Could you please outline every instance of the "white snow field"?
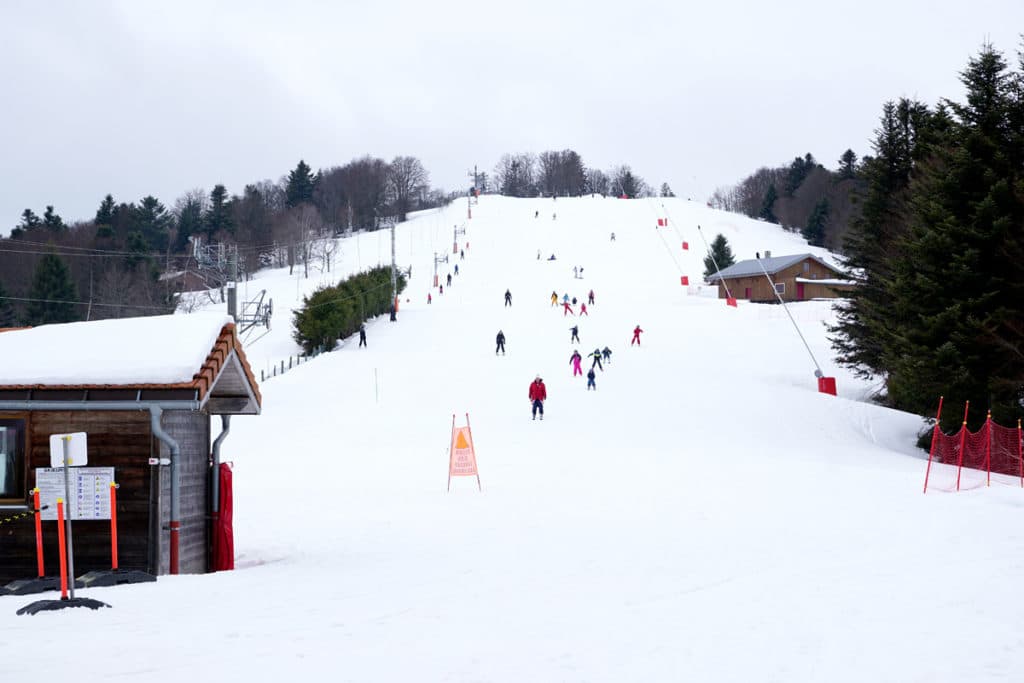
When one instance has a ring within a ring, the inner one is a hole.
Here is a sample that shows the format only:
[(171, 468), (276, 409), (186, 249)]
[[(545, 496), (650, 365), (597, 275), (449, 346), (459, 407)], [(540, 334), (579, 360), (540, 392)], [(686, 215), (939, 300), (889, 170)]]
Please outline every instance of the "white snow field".
[[(745, 303), (730, 309), (709, 289), (681, 287), (680, 274), (700, 282), (704, 249), (696, 224), (709, 240), (722, 231), (740, 261), (758, 252), (826, 254), (781, 229), (680, 199), (513, 199), (483, 196), (468, 221), (465, 198), (442, 211), (421, 213), (397, 228), (398, 263), (413, 269), (396, 323), (379, 318), (368, 324), (368, 348), (344, 345), (263, 384), (263, 415), (233, 420), (223, 455), (234, 463), (237, 570), (213, 575), (163, 576), (154, 584), (79, 591), (114, 608), (14, 616), (32, 597), (0, 597), (0, 673), (7, 680), (254, 681), (964, 681), (1021, 680), (1024, 621), (1015, 602), (1024, 570), (1023, 491), (1007, 485), (922, 495), (926, 456), (912, 445), (923, 420), (867, 403), (873, 387), (835, 365), (822, 323), (834, 319), (828, 301), (790, 307), (825, 374), (837, 377), (839, 397), (818, 394), (813, 364), (781, 307)], [(257, 374), (294, 352), (288, 308), (327, 276), (304, 280), (277, 270), (242, 286), (242, 299), (266, 287), (276, 306), (273, 330), (246, 348)], [(452, 415), (462, 425), (469, 412), (484, 491), (470, 478), (457, 478), (445, 493)], [(390, 238), (384, 230), (341, 241), (342, 260), (332, 277), (390, 260)], [(569, 367), (571, 326), (579, 323), (582, 354), (608, 344), (614, 354), (591, 393)], [(450, 254), (455, 225), (466, 257), (440, 266), (442, 279), (457, 262), (461, 273), (428, 306), (434, 251)], [(592, 287), (597, 301), (580, 320), (549, 304), (552, 290), (583, 298)], [(527, 385), (540, 373), (548, 388), (544, 421), (531, 421)], [(494, 338), (500, 328), (507, 337), (507, 356), (494, 356)], [(643, 327), (642, 347), (629, 347), (633, 327)], [(656, 218), (668, 215), (671, 227), (656, 229)], [(949, 480), (941, 466), (931, 476)]]

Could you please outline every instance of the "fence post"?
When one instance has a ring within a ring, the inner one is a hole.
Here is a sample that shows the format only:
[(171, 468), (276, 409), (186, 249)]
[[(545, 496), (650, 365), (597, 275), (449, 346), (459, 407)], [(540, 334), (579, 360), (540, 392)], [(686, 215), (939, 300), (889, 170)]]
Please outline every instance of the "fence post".
[(1018, 459), (1020, 470), (1021, 485), (1024, 489), (1024, 458), (1022, 458), (1022, 449), (1021, 420), (1019, 417), (1018, 422)]
[(986, 463), (987, 479), (986, 486), (990, 486), (991, 472), (991, 467), (990, 463), (991, 455), (991, 412), (988, 411), (986, 419)]
[[(930, 468), (934, 454), (938, 433), (940, 428), (939, 424), (942, 408), (943, 398), (941, 395), (936, 417), (936, 421), (933, 432), (925, 478), (923, 493), (927, 493), (927, 488), (930, 472)], [(1024, 482), (1024, 478), (1022, 478), (1022, 482)]]
[(960, 491), (960, 486), (962, 463), (965, 446), (966, 435), (967, 431), (967, 420), (969, 408), (969, 401), (965, 401), (965, 411), (961, 431), (960, 430), (961, 440), (958, 458), (958, 465), (957, 476), (956, 491)]

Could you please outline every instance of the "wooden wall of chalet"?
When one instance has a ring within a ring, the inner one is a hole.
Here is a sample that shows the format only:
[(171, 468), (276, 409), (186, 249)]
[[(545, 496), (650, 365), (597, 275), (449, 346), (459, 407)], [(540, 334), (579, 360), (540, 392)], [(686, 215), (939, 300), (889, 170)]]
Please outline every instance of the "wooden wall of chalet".
[[(181, 529), (179, 536), (179, 573), (206, 573), (209, 569), (208, 520), (209, 514), (209, 455), (211, 451), (209, 416), (201, 413), (184, 411), (165, 411), (161, 418), (161, 425), (178, 443), (181, 450), (181, 459), (179, 467)], [(160, 487), (160, 510), (161, 526), (167, 529), (170, 519), (170, 468), (161, 468)], [(169, 533), (160, 534), (160, 574), (166, 574), (169, 570)], [(158, 441), (161, 457), (170, 457), (167, 447)]]
[[(786, 286), (782, 298), (786, 301), (797, 301), (797, 277), (809, 279), (833, 279), (841, 275), (812, 259), (806, 259), (771, 276), (775, 283), (782, 283)], [(776, 302), (777, 299), (768, 280), (763, 274), (753, 276), (727, 279), (728, 286), (733, 297), (739, 299), (748, 299), (753, 302)], [(804, 300), (823, 297), (830, 298), (837, 296), (834, 289), (828, 289), (824, 286), (805, 283)], [(727, 298), (725, 287), (719, 282), (719, 298)], [(750, 290), (749, 297), (746, 290)]]
[[(86, 432), (88, 436), (88, 466), (115, 468), (115, 479), (119, 485), (118, 498), (119, 567), (152, 571), (149, 565), (149, 522), (151, 437), (148, 411), (69, 411), (64, 412), (33, 412), (28, 414), (27, 443), (30, 487), (35, 485), (35, 469), (50, 467), (49, 435), (56, 433)], [(0, 584), (21, 578), (31, 578), (37, 576), (34, 524), (30, 516), (23, 520), (0, 527)], [(75, 572), (79, 575), (95, 569), (110, 569), (110, 521), (97, 521), (75, 521), (73, 526)], [(45, 571), (52, 576), (59, 572), (57, 522), (43, 521)]]

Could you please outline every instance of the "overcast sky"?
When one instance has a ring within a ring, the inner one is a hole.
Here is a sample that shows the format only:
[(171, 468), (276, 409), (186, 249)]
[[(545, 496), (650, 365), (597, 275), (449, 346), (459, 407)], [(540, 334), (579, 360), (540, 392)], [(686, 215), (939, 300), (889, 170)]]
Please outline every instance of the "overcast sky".
[(303, 157), (314, 169), (344, 164), (354, 157), (412, 155), (422, 159), (434, 187), (467, 188), (473, 164), (490, 173), (503, 153), (573, 148), (588, 164), (605, 170), (624, 162), (655, 188), (667, 181), (677, 194), (705, 200), (717, 186), (732, 185), (760, 166), (782, 164), (808, 151), (830, 169), (846, 147), (865, 155), (884, 100), (910, 95), (932, 104), (942, 97), (962, 99), (958, 74), (987, 39), (1016, 66), (1024, 15), (1023, 0), (865, 0), (832, 4), (823, 0), (567, 2), (349, 1), (193, 2), (0, 0), (0, 156), (3, 160), (0, 233), (9, 232), (26, 206), (41, 214), (48, 203), (67, 221), (92, 218), (104, 194), (130, 202), (152, 193), (169, 206), (188, 189), (222, 183), (235, 194), (251, 181), (281, 178)]

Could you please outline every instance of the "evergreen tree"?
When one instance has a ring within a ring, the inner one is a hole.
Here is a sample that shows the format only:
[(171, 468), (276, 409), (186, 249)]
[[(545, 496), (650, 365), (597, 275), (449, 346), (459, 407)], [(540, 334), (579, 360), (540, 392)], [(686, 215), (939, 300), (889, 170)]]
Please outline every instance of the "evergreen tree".
[(135, 226), (148, 248), (142, 251), (165, 251), (169, 242), (170, 230), (173, 225), (173, 216), (168, 212), (163, 204), (153, 196), (145, 196), (135, 210)]
[(11, 235), (12, 238), (17, 238), (23, 235), (28, 231), (41, 225), (41, 220), (31, 209), (27, 208), (22, 212), (22, 221), (17, 227), (12, 230)]
[(660, 191), (660, 197), (674, 197), (676, 196), (671, 189), (667, 182), (662, 184)]
[(716, 273), (715, 264), (722, 270), (734, 264), (735, 259), (727, 240), (723, 234), (719, 233), (712, 242), (710, 248), (710, 254), (704, 258), (704, 263), (705, 267), (704, 276), (706, 278)]
[(59, 233), (66, 230), (66, 226), (59, 215), (54, 212), (54, 207), (51, 205), (47, 205), (44, 213), (43, 220), (43, 225), (52, 232)]
[(286, 189), (286, 204), (290, 209), (304, 202), (312, 203), (315, 186), (315, 180), (310, 167), (301, 159), (294, 170), (289, 173)]
[(944, 109), (933, 113), (920, 102), (903, 99), (885, 104), (873, 144), (874, 156), (865, 159), (861, 172), (867, 185), (860, 218), (853, 222), (844, 242), (847, 269), (846, 276), (859, 285), (836, 306), (838, 323), (829, 328), (832, 344), (840, 364), (850, 367), (859, 376), (868, 378), (885, 372), (884, 350), (893, 330), (892, 286), (894, 262), (900, 258), (897, 245), (906, 228), (906, 191), (916, 164), (926, 157), (932, 144), (939, 144), (948, 122)]
[(13, 305), (5, 289), (2, 281), (0, 281), (0, 328), (17, 327), (17, 321)]
[(851, 179), (856, 177), (856, 170), (857, 156), (851, 149), (847, 149), (841, 156), (839, 160), (839, 169), (838, 176), (840, 180)]
[(811, 154), (807, 153), (804, 158), (796, 157), (790, 166), (786, 179), (784, 190), (785, 196), (792, 197), (796, 191), (813, 169), (818, 165)]
[(67, 267), (56, 254), (46, 254), (40, 261), (35, 270), (29, 296), (30, 300), (26, 310), (26, 324), (33, 326), (52, 323), (60, 323), (78, 320), (73, 302), (76, 298), (76, 292)]
[(997, 420), (1011, 419), (1021, 413), (1017, 403), (1024, 369), (1018, 338), (1015, 348), (1008, 348), (998, 331), (1015, 329), (1024, 315), (1024, 266), (1021, 261), (1021, 245), (1024, 238), (1024, 196), (1019, 192), (1024, 171), (1012, 158), (1019, 155), (1009, 124), (1014, 106), (1012, 83), (1004, 58), (988, 44), (972, 59), (960, 77), (967, 91), (966, 104), (949, 103), (955, 118), (948, 145), (936, 146), (933, 157), (911, 185), (910, 202), (912, 210), (909, 230), (901, 245), (905, 257), (896, 262), (892, 307), (899, 314), (892, 342), (886, 350), (889, 393), (894, 406), (927, 415), (941, 394), (953, 398), (953, 405), (968, 399), (979, 410), (969, 419), (972, 428), (982, 423), (986, 406)]
[(225, 186), (217, 183), (211, 192), (210, 197), (210, 204), (204, 219), (207, 234), (210, 238), (221, 237), (234, 231), (234, 225), (232, 217), (231, 204)]
[(823, 246), (823, 241), (830, 210), (829, 202), (827, 198), (822, 198), (815, 206), (807, 222), (806, 226), (801, 232), (802, 236), (813, 246)]
[(102, 201), (96, 213), (94, 221), (97, 229), (97, 237), (104, 238), (109, 238), (113, 236), (113, 228), (115, 205), (112, 195), (108, 194)]
[(771, 184), (768, 188), (767, 192), (762, 203), (761, 209), (758, 216), (768, 222), (777, 223), (778, 221), (773, 211), (774, 204), (778, 198), (777, 192), (774, 184)]

